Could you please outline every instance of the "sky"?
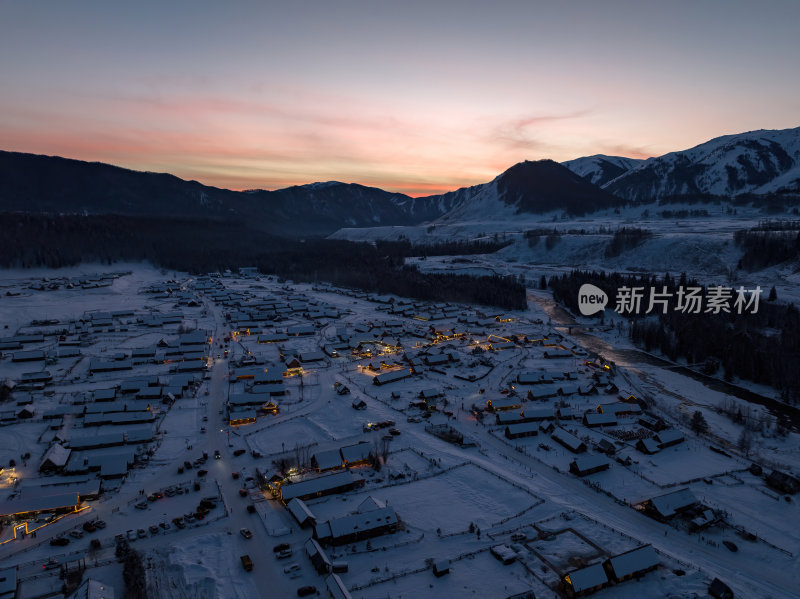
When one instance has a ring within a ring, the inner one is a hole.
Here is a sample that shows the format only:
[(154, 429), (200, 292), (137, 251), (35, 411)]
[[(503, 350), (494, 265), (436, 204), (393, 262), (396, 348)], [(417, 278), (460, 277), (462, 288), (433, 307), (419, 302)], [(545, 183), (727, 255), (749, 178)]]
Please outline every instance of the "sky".
[(800, 80), (798, 76), (800, 1), (750, 0), (485, 2), (462, 0), (244, 2), (193, 0), (118, 2), (0, 0), (0, 149), (106, 162), (134, 169), (165, 172), (230, 189), (273, 189), (316, 181), (354, 182), (420, 196), (485, 182), (519, 161), (547, 158), (562, 161), (595, 153), (644, 158), (691, 147), (720, 135), (759, 129), (780, 129), (800, 126)]

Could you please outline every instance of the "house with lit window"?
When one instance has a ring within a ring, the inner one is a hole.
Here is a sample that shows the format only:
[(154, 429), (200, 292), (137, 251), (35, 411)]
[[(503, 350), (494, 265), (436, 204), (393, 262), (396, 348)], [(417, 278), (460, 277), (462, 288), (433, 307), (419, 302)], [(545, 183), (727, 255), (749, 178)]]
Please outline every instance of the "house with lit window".
[(606, 572), (602, 564), (597, 563), (571, 572), (567, 574), (562, 578), (560, 586), (565, 596), (569, 598), (582, 597), (595, 592), (609, 585), (610, 583)]

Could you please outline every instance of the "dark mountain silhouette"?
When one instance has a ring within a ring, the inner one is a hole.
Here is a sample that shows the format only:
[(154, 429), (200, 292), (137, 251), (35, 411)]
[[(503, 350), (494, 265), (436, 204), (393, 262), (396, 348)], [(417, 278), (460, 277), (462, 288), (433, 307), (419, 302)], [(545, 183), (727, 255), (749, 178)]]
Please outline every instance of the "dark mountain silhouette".
[(342, 227), (358, 227), (382, 225), (410, 225), (435, 218), (443, 212), (440, 201), (415, 198), (362, 185), (333, 182), (296, 186), (274, 191), (259, 190), (243, 192), (231, 191), (184, 180), (169, 174), (136, 171), (100, 163), (92, 163), (56, 157), (0, 151), (0, 211), (63, 214), (112, 214), (183, 218), (221, 219), (247, 223), (251, 227), (285, 236), (326, 235)]
[(498, 196), (503, 202), (516, 206), (519, 212), (539, 213), (554, 210), (563, 210), (569, 214), (580, 215), (597, 210), (616, 206), (623, 203), (619, 198), (589, 182), (566, 167), (551, 160), (527, 161), (515, 164), (496, 179)]

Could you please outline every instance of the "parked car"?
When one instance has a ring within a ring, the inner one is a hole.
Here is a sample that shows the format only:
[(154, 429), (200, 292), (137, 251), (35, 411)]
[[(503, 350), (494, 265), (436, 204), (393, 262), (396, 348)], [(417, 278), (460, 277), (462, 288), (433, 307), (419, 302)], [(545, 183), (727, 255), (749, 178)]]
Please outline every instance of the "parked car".
[(234, 450), (233, 455), (237, 457), (242, 455), (247, 452), (245, 451), (247, 450), (239, 448), (241, 449)]
[(233, 472), (232, 473), (232, 477), (234, 480), (239, 479), (239, 472), (235, 471)]
[(156, 525), (150, 525), (149, 528), (150, 533), (154, 535), (155, 534), (159, 533), (159, 527)]
[(137, 535), (135, 531), (131, 529), (127, 531), (126, 536), (129, 541), (134, 541), (137, 539)]
[(160, 524), (159, 522), (159, 526), (165, 530), (171, 529), (169, 523), (165, 522), (161, 522)]
[(283, 559), (288, 558), (292, 556), (293, 552), (291, 548), (287, 548), (280, 551), (276, 554), (277, 559)]
[(141, 529), (138, 529), (136, 533), (139, 538), (144, 538), (148, 535), (147, 534), (145, 530), (140, 528)]
[(316, 587), (309, 585), (297, 588), (297, 595), (300, 597), (304, 597), (310, 595), (316, 594), (317, 590)]
[(65, 537), (57, 537), (50, 540), (49, 543), (52, 546), (65, 546), (69, 544), (70, 542), (69, 538)]
[(60, 561), (54, 558), (50, 558), (43, 566), (43, 569), (51, 569), (58, 568), (60, 565)]
[(97, 527), (95, 526), (93, 522), (84, 522), (82, 526), (83, 530), (87, 532), (93, 532), (95, 531)]
[(238, 492), (241, 497), (245, 497), (247, 496), (247, 492), (246, 489), (242, 488), (240, 488)]
[(286, 549), (290, 549), (290, 544), (286, 543), (280, 543), (282, 544), (275, 545), (273, 548), (273, 552), (276, 553), (282, 551)]
[(293, 562), (283, 568), (283, 572), (291, 576), (294, 575), (299, 575), (301, 568), (297, 562)]
[(734, 543), (730, 541), (726, 540), (723, 540), (722, 542), (724, 546), (732, 552), (738, 552), (738, 546)]
[(94, 521), (95, 528), (104, 529), (106, 526), (106, 522), (102, 520), (98, 520)]
[(201, 477), (206, 475), (207, 474), (207, 470), (202, 469), (197, 471), (197, 476)]
[(245, 570), (247, 571), (251, 571), (253, 567), (253, 563), (249, 555), (244, 555), (239, 557)]
[(145, 500), (134, 505), (134, 507), (138, 509), (143, 510), (147, 509), (147, 503)]
[(79, 539), (83, 537), (83, 532), (82, 532), (78, 530), (74, 530), (69, 533), (69, 534), (72, 538)]
[(252, 538), (253, 534), (249, 529), (243, 528), (241, 529), (240, 530), (240, 534), (246, 539), (248, 539)]
[(249, 504), (246, 509), (248, 510), (246, 511), (250, 514), (256, 513), (256, 510), (255, 505), (251, 504)]

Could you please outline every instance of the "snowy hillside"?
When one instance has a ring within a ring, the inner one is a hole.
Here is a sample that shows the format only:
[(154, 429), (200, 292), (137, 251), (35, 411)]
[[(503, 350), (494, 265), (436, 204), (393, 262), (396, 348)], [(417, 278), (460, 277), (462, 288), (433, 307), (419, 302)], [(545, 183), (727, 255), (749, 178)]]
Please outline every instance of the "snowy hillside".
[(800, 191), (800, 128), (782, 130), (761, 130), (719, 137), (685, 151), (673, 152), (646, 161), (603, 185), (604, 189), (625, 199), (643, 202), (678, 196), (737, 196), (743, 194), (760, 195)]
[(617, 198), (581, 177), (564, 166), (549, 160), (521, 162), (511, 167), (489, 183), (455, 191), (456, 205), (437, 222), (496, 220), (523, 213), (531, 214), (564, 213), (582, 215), (621, 204)]
[(633, 169), (642, 165), (646, 161), (638, 159), (598, 154), (598, 155), (587, 156), (561, 163), (575, 173), (594, 184), (601, 186)]

